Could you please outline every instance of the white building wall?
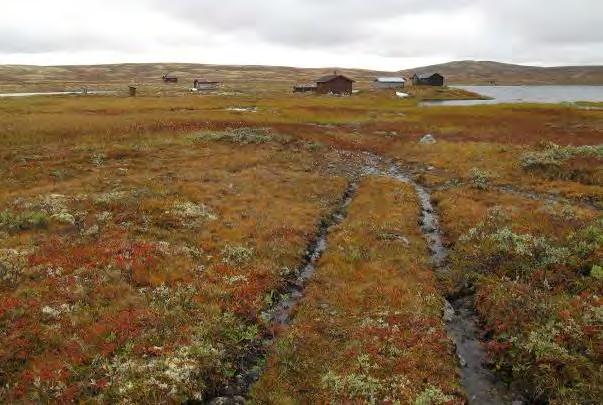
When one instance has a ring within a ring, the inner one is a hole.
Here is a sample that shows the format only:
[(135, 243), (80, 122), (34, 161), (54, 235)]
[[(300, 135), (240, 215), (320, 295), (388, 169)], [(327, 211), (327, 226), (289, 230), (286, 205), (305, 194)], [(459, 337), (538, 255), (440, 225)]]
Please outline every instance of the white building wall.
[(404, 83), (396, 82), (383, 82), (375, 81), (373, 84), (375, 88), (380, 89), (395, 89), (404, 88)]

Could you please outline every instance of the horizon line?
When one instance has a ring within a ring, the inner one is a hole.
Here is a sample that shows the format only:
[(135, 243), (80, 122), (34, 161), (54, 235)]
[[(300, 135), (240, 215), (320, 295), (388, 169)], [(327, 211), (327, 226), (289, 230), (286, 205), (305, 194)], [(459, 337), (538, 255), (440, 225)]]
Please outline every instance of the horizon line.
[(313, 67), (286, 65), (257, 64), (255, 63), (245, 64), (233, 63), (235, 64), (219, 63), (187, 62), (169, 62), (165, 61), (143, 62), (114, 62), (90, 63), (48, 64), (36, 64), (4, 63), (0, 64), (0, 67), (12, 66), (33, 67), (56, 67), (101, 66), (132, 65), (189, 65), (212, 66), (241, 67), (289, 68), (290, 69), (310, 70), (337, 69), (360, 70), (370, 72), (398, 72), (444, 65), (455, 63), (491, 63), (516, 66), (534, 68), (542, 68), (546, 69), (553, 68), (601, 67), (603, 67), (603, 64), (561, 64), (541, 65), (534, 63), (516, 63), (493, 60), (467, 59), (459, 59), (446, 62), (407, 68), (401, 68), (397, 70), (383, 70), (368, 68), (336, 66), (325, 66)]

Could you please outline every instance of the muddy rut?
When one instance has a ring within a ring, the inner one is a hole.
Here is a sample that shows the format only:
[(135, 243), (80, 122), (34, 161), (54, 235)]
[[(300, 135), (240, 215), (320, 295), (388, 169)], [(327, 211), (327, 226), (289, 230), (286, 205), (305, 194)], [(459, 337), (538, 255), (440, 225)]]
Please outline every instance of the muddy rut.
[[(342, 196), (336, 208), (327, 217), (322, 219), (315, 235), (307, 249), (296, 277), (290, 280), (279, 292), (279, 297), (271, 307), (263, 313), (263, 317), (267, 322), (272, 330), (278, 331), (280, 327), (290, 324), (293, 318), (293, 310), (303, 297), (303, 292), (308, 282), (316, 270), (316, 265), (326, 250), (328, 234), (332, 227), (339, 224), (346, 218), (347, 208), (352, 201), (357, 188), (357, 181), (351, 181)], [(268, 349), (273, 345), (278, 336), (273, 335), (265, 337), (261, 344), (243, 358), (239, 366), (240, 370), (234, 382), (220, 391), (219, 395), (207, 403), (213, 404), (235, 404), (244, 403), (251, 387), (260, 378)]]
[[(519, 404), (523, 402), (518, 394), (510, 391), (485, 364), (487, 357), (486, 351), (479, 337), (481, 332), (478, 318), (474, 310), (472, 296), (463, 296), (446, 301), (444, 311), (444, 318), (448, 336), (454, 343), (459, 362), (462, 385), (468, 398), (469, 404)], [(434, 209), (429, 191), (414, 181), (396, 165), (391, 165), (386, 175), (413, 186), (415, 190), (421, 205), (421, 228), (429, 248), (434, 269), (441, 275), (445, 276), (449, 269), (447, 265), (448, 251), (443, 242), (442, 231), (438, 216)]]
[[(273, 331), (292, 323), (295, 306), (303, 299), (305, 287), (316, 270), (316, 265), (328, 247), (328, 235), (331, 228), (345, 220), (347, 208), (352, 201), (356, 191), (359, 177), (372, 175), (388, 177), (410, 185), (414, 188), (421, 207), (420, 226), (430, 252), (433, 267), (438, 274), (445, 276), (448, 271), (448, 249), (444, 246), (439, 218), (434, 208), (429, 190), (414, 181), (411, 175), (396, 165), (376, 155), (365, 152), (362, 156), (364, 163), (358, 169), (335, 210), (322, 220), (297, 273), (297, 277), (289, 281), (280, 292), (280, 298), (263, 314)], [(511, 392), (507, 388), (486, 365), (486, 351), (479, 338), (481, 331), (471, 295), (447, 300), (443, 309), (447, 334), (455, 345), (462, 384), (470, 404), (522, 404), (520, 396)], [(207, 403), (214, 404), (233, 404), (244, 403), (248, 397), (250, 388), (261, 376), (268, 351), (273, 346), (278, 335), (268, 336), (241, 361), (235, 382), (221, 390), (218, 395)]]

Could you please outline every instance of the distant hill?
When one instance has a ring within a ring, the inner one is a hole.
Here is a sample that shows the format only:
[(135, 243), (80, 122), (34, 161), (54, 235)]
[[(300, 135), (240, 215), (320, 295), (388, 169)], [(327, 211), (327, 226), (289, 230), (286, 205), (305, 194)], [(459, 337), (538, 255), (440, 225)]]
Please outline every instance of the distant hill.
[(23, 65), (0, 65), (0, 91), (36, 91), (76, 89), (85, 86), (91, 88), (122, 88), (129, 84), (156, 87), (160, 89), (166, 88), (161, 81), (161, 76), (169, 72), (179, 78), (179, 83), (168, 87), (174, 89), (192, 88), (194, 78), (214, 79), (224, 82), (230, 89), (257, 90), (289, 89), (296, 83), (312, 82), (319, 77), (336, 72), (352, 77), (361, 83), (367, 84), (383, 72), (355, 69), (326, 68), (318, 69), (307, 69), (291, 67), (263, 66), (213, 65), (172, 63), (145, 63), (138, 64), (91, 65), (87, 66), (52, 66), (48, 67)]
[(590, 85), (594, 84), (603, 85), (603, 66), (577, 66), (555, 67), (541, 67), (518, 65), (487, 61), (457, 61), (442, 64), (401, 71), (403, 75), (411, 76), (415, 72), (437, 72), (445, 76), (449, 84), (488, 84), (493, 82), (500, 85), (527, 84), (579, 84)]
[(355, 79), (360, 87), (367, 87), (376, 76), (389, 75), (403, 75), (409, 78), (413, 73), (438, 72), (445, 76), (449, 84), (487, 84), (493, 82), (500, 84), (603, 84), (603, 66), (552, 67), (548, 68), (479, 61), (457, 61), (438, 65), (409, 69), (394, 73), (359, 69), (341, 69), (337, 68), (309, 69), (290, 67), (260, 66), (213, 65), (168, 63), (123, 64), (79, 66), (52, 66), (0, 65), (0, 92), (27, 91), (70, 90), (85, 86), (91, 88), (122, 89), (129, 84), (134, 84), (160, 90), (165, 88), (160, 79), (162, 75), (169, 72), (178, 76), (180, 80), (179, 84), (170, 88), (181, 90), (192, 86), (192, 81), (196, 78), (216, 79), (225, 82), (229, 88), (245, 90), (251, 89), (260, 90), (288, 89), (295, 83), (311, 82), (318, 77), (331, 73), (336, 70)]

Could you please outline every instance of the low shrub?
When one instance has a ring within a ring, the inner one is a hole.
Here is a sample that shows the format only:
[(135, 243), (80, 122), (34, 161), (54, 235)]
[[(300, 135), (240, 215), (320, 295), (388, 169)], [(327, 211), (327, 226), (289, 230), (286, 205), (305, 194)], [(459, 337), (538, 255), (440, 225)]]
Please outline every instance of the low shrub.
[(251, 260), (254, 254), (254, 250), (243, 246), (236, 246), (228, 245), (224, 247), (221, 253), (223, 258), (222, 261), (227, 264), (240, 265), (245, 264)]
[(603, 257), (601, 250), (603, 243), (603, 217), (575, 230), (564, 240), (553, 240), (544, 237), (518, 233), (511, 230), (509, 218), (499, 209), (490, 210), (487, 218), (460, 238), (456, 256), (456, 268), (462, 269), (465, 274), (496, 275), (526, 282), (533, 282), (536, 275), (550, 287), (550, 282), (556, 279), (562, 283), (567, 283), (569, 276), (572, 280), (589, 273), (592, 266), (598, 264)]
[(183, 202), (179, 202), (175, 203), (173, 208), (172, 213), (177, 216), (184, 219), (204, 219), (213, 221), (217, 219), (217, 216), (213, 213), (211, 209), (204, 204), (199, 204), (188, 201)]
[(20, 281), (23, 270), (27, 265), (27, 259), (30, 252), (14, 249), (0, 249), (0, 286), (5, 285), (11, 286), (16, 284)]
[(477, 168), (473, 168), (470, 173), (471, 181), (473, 188), (480, 190), (488, 190), (488, 185), (490, 178), (490, 174), (483, 170)]
[(553, 143), (547, 143), (538, 151), (525, 153), (521, 156), (520, 163), (521, 167), (526, 171), (538, 173), (550, 179), (556, 179), (576, 181), (587, 184), (603, 184), (603, 170), (600, 163), (603, 159), (603, 145), (573, 147), (573, 146), (562, 147)]
[(15, 213), (8, 211), (4, 211), (0, 213), (0, 230), (11, 232), (16, 232), (35, 229), (43, 229), (47, 227), (50, 219), (46, 213), (37, 211), (33, 212)]
[(452, 258), (454, 275), (465, 284), (473, 284), (476, 288), (476, 307), (492, 337), (489, 347), (496, 368), (508, 372), (534, 401), (549, 401), (555, 403), (591, 403), (603, 394), (601, 390), (600, 356), (597, 349), (600, 339), (596, 331), (601, 322), (600, 299), (603, 289), (600, 269), (603, 262), (603, 217), (569, 229), (566, 235), (547, 237), (517, 232), (511, 226), (511, 221), (501, 209), (490, 210), (487, 218), (460, 238)]
[(249, 128), (245, 127), (243, 128), (229, 129), (225, 131), (215, 132), (204, 132), (197, 135), (196, 140), (199, 141), (219, 141), (240, 144), (260, 144), (273, 141), (275, 138), (270, 129), (262, 128)]

